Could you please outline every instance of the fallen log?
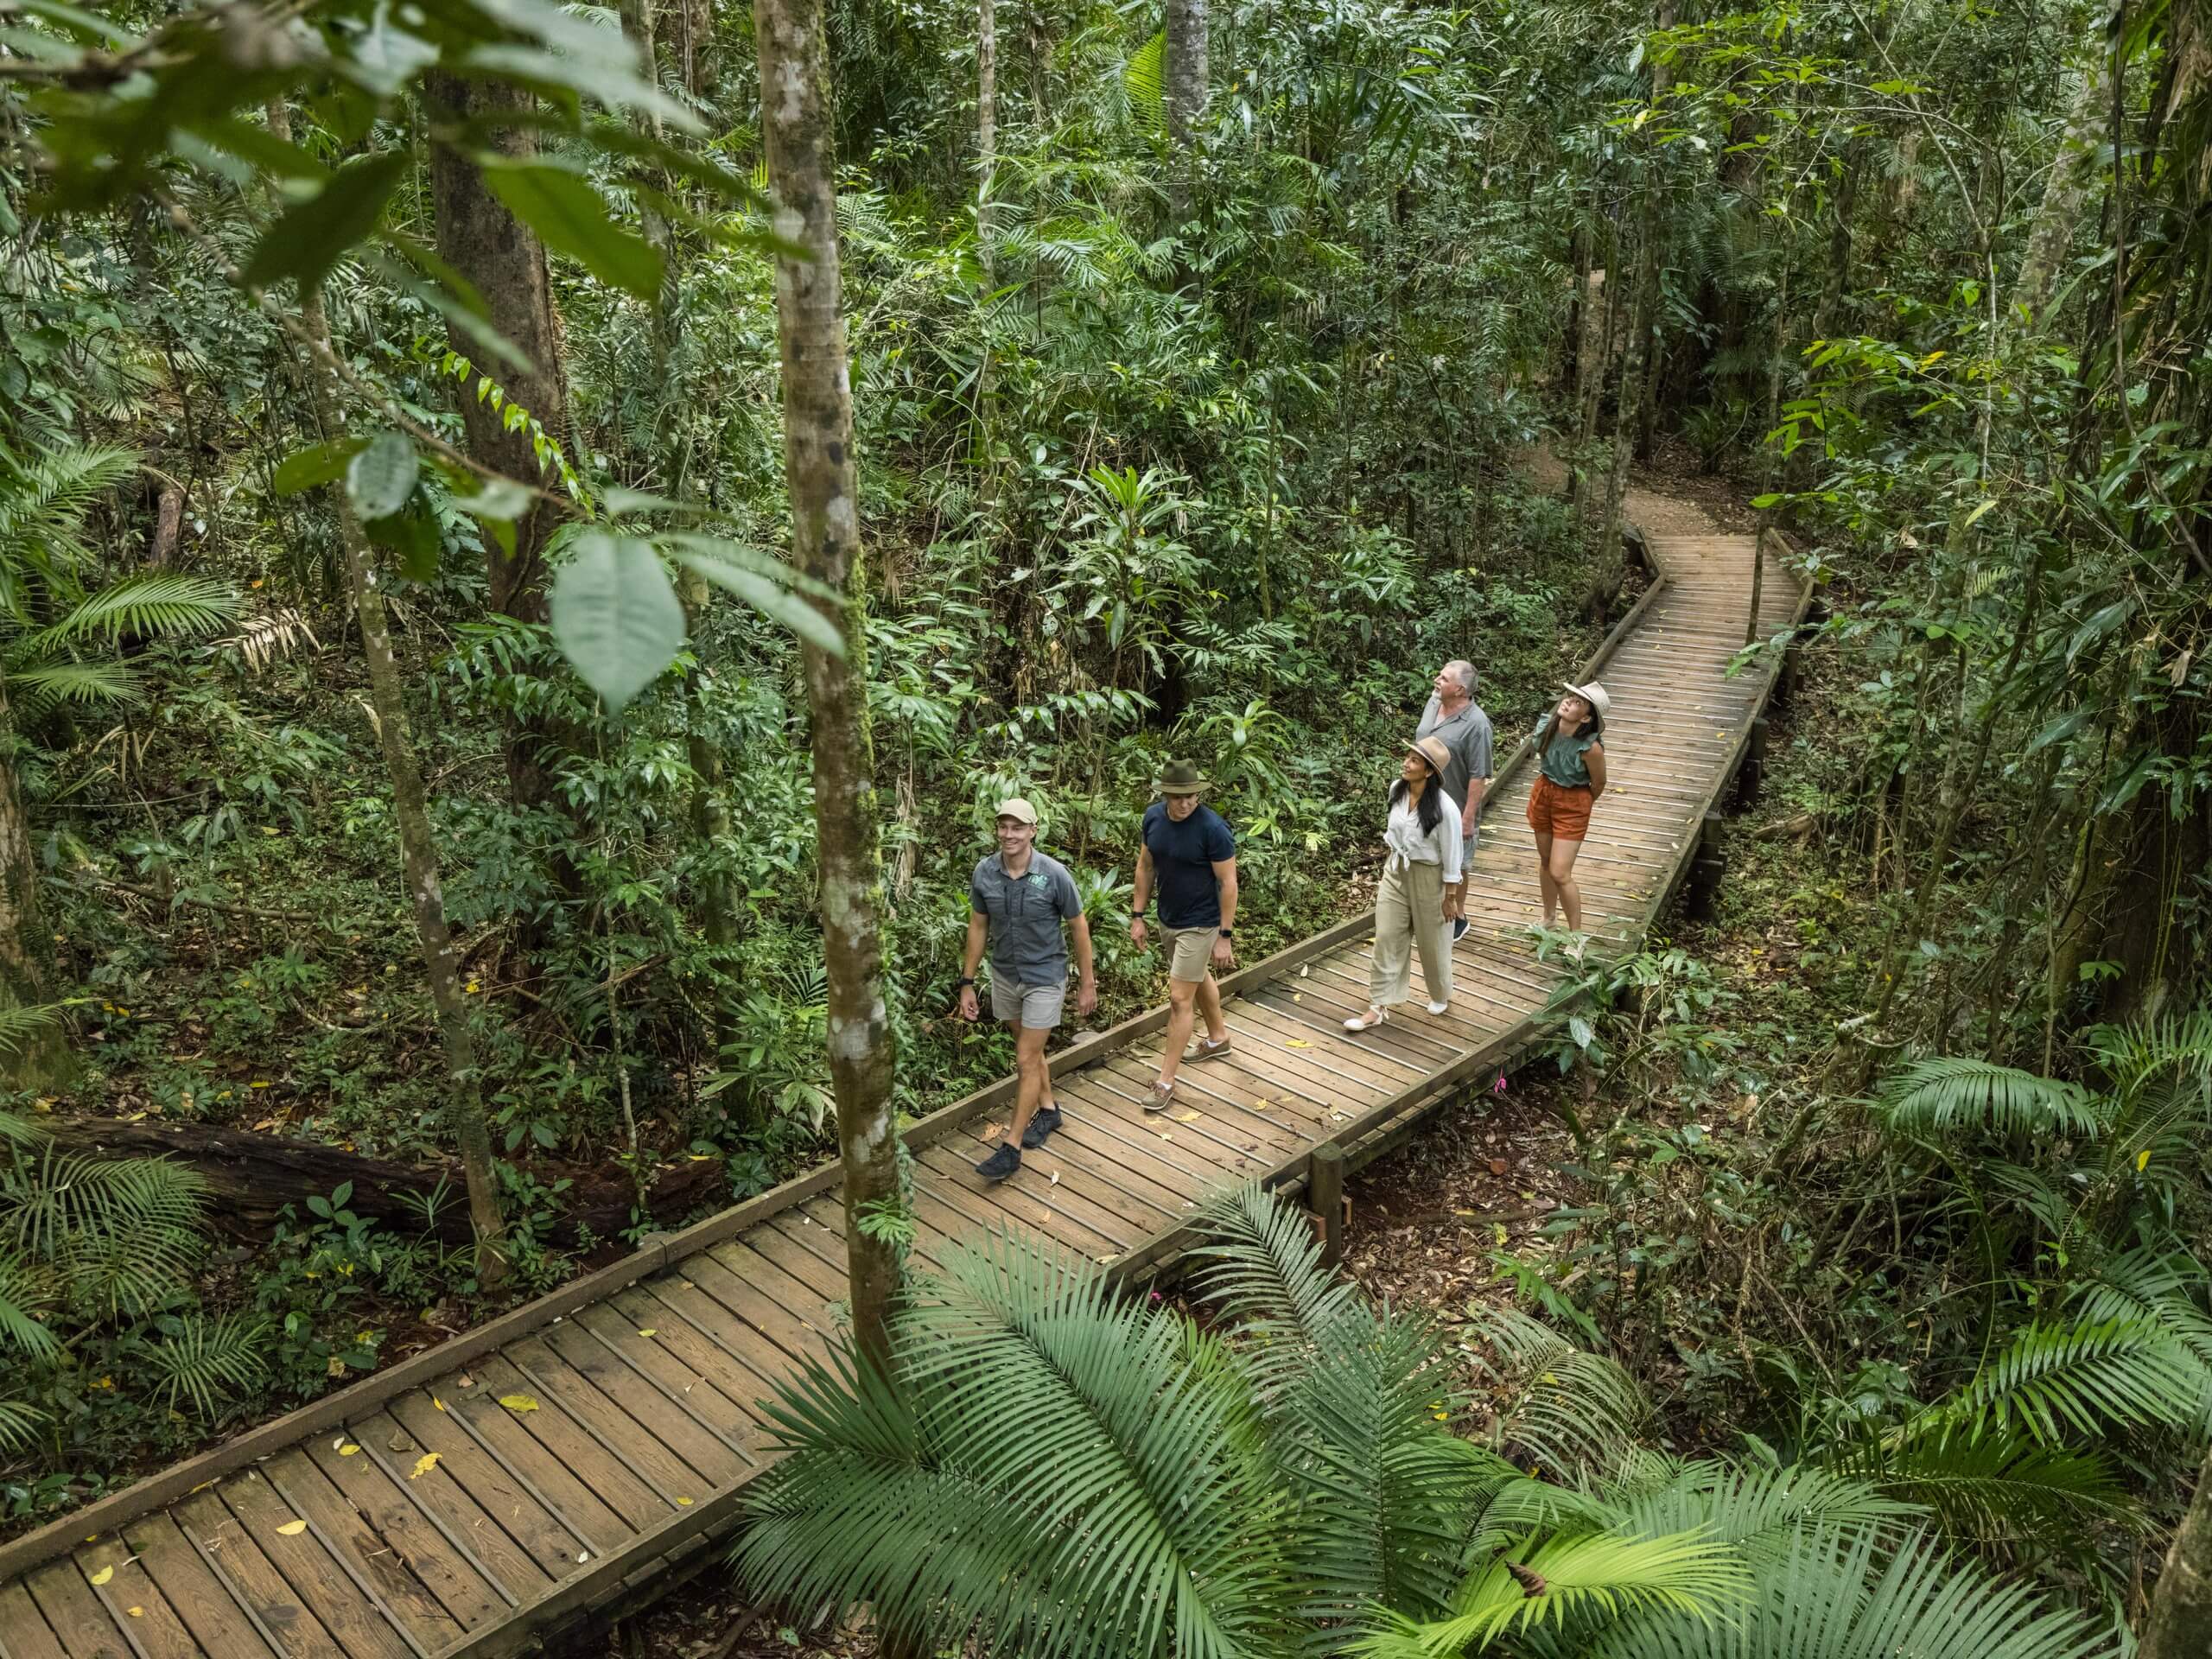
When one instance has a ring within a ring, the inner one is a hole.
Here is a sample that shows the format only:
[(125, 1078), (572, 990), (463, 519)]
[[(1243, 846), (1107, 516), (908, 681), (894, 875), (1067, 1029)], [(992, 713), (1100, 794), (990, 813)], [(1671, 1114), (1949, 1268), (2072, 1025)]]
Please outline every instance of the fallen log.
[[(224, 1230), (249, 1237), (267, 1232), (288, 1203), (303, 1217), (308, 1197), (327, 1198), (342, 1184), (353, 1186), (346, 1207), (404, 1237), (424, 1233), (423, 1203), (444, 1179), (448, 1193), (427, 1231), (448, 1245), (466, 1245), (472, 1236), (459, 1162), (404, 1163), (362, 1154), (319, 1141), (197, 1123), (65, 1118), (41, 1123), (58, 1149), (113, 1159), (167, 1156), (190, 1166), (207, 1179), (214, 1198), (210, 1216)], [(553, 1234), (556, 1243), (574, 1245), (582, 1228), (603, 1242), (631, 1225), (635, 1194), (627, 1175), (620, 1169), (540, 1164), (532, 1170), (548, 1185), (565, 1175), (573, 1184), (562, 1196), (568, 1205)], [(658, 1224), (677, 1222), (714, 1196), (723, 1177), (721, 1160), (710, 1159), (663, 1165), (649, 1190), (649, 1210)]]

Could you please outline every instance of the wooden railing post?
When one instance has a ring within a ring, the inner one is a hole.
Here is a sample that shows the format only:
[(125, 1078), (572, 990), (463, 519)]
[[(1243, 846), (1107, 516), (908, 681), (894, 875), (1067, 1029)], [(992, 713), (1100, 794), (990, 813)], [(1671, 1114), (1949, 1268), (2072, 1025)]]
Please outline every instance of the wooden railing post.
[(1709, 810), (1705, 814), (1698, 847), (1690, 868), (1684, 906), (1686, 917), (1699, 923), (1711, 919), (1715, 911), (1719, 892), (1726, 874), (1726, 859), (1719, 844), (1722, 820), (1719, 811)]
[(1323, 1250), (1323, 1266), (1333, 1269), (1342, 1260), (1344, 1243), (1344, 1150), (1338, 1143), (1330, 1141), (1314, 1147), (1308, 1157), (1307, 1199), (1318, 1224)]
[(1744, 756), (1738, 771), (1735, 785), (1735, 804), (1740, 809), (1755, 805), (1760, 796), (1769, 737), (1769, 722), (1765, 716), (1761, 715), (1752, 720)]

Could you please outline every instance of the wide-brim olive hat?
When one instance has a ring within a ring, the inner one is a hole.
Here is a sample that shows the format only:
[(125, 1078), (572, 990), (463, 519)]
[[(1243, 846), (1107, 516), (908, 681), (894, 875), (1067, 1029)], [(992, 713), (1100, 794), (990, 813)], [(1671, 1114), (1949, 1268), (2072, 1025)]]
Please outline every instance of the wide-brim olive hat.
[(1202, 792), (1209, 785), (1209, 780), (1192, 764), (1186, 761), (1171, 760), (1166, 765), (1154, 782), (1155, 791), (1165, 796), (1193, 795)]

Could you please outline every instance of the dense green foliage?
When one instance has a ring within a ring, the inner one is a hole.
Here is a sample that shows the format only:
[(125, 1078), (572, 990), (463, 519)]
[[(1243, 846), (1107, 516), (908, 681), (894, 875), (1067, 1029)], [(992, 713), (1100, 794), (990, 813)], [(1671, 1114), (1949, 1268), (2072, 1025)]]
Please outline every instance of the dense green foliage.
[[(2110, 25), (2072, 0), (2005, 10), (1884, 0), (1745, 10), (1225, 5), (1211, 14), (1210, 102), (1173, 109), (1174, 66), (1156, 12), (1042, 0), (997, 14), (990, 140), (978, 130), (978, 14), (938, 3), (834, 13), (843, 272), (899, 1106), (913, 1113), (1006, 1070), (1007, 1045), (947, 1017), (967, 872), (991, 802), (1017, 790), (1042, 807), (1096, 921), (1120, 912), (1149, 779), (1166, 755), (1205, 765), (1240, 837), (1247, 959), (1357, 905), (1389, 753), (1446, 658), (1471, 657), (1510, 738), (1619, 612), (1629, 574), (1614, 535), (1629, 454), (1708, 482), (1787, 524), (1829, 608), (1778, 762), (1776, 840), (1743, 839), (1721, 928), (1621, 963), (1590, 963), (1561, 1053), (1577, 1201), (1508, 1256), (1503, 1284), (1655, 1396), (1669, 1442), (1713, 1454), (1681, 1469), (1582, 1444), (1571, 1413), (1497, 1446), (1535, 1452), (1591, 1509), (1507, 1511), (1561, 1583), (1621, 1567), (1623, 1541), (1713, 1522), (1777, 1471), (1815, 1469), (1888, 1520), (1795, 1522), (1683, 1595), (1778, 1627), (1825, 1605), (1833, 1651), (1881, 1639), (1852, 1609), (1948, 1618), (1940, 1551), (2059, 1589), (2110, 1623), (2139, 1611), (2145, 1563), (2212, 1429), (2203, 984), (2212, 950), (2212, 29), (2202, 0), (2123, 10)], [(685, 0), (607, 11), (432, 0), (408, 17), (315, 0), (282, 28), (126, 3), (14, 8), (0, 45), (0, 1010), (64, 1007), (74, 1073), (27, 1039), (11, 1071), (25, 1120), (42, 1109), (302, 1131), (365, 1153), (442, 1151), (480, 1090), (524, 1289), (555, 1282), (582, 1249), (558, 1231), (571, 1183), (617, 1166), (653, 1226), (650, 1192), (666, 1166), (707, 1160), (754, 1192), (826, 1154), (831, 1111), (800, 631), (822, 625), (787, 567), (771, 219), (748, 17)], [(0, 1406), (17, 1516), (69, 1502), (220, 1414), (218, 1333), (264, 1329), (271, 1401), (373, 1363), (403, 1315), (443, 1324), (479, 1295), (476, 1268), (449, 1249), (354, 1214), (345, 1194), (295, 1217), (228, 1274), (193, 1248), (125, 1300), (56, 1297), (54, 1274), (113, 1223), (12, 1220), (0, 1325), (44, 1370)], [(1342, 1456), (1274, 1398), (1269, 1338), (1211, 1345), (1071, 1278), (1027, 1278), (1034, 1305), (1001, 1308), (978, 1277), (933, 1291), (907, 1322), (925, 1348), (978, 1311), (1080, 1327), (1222, 1424), (1223, 1521), (1233, 1550), (1317, 1479), (1298, 1459)], [(1454, 1473), (1409, 1581), (1315, 1553), (1230, 1561), (1252, 1592), (1224, 1616), (1278, 1637), (1380, 1605), (1455, 1647), (1507, 1595), (1479, 1527), (1504, 1488), (1408, 1416)], [(376, 560), (407, 691), (474, 1043), (469, 1091), (455, 1090), (396, 871), (402, 800), (378, 747), (347, 580), (348, 526)], [(537, 309), (512, 280), (473, 268), (456, 169), (550, 257)], [(1664, 1608), (1649, 1635), (1598, 1637), (1562, 1596), (1511, 1639), (1548, 1651), (1705, 1651)], [(1103, 1021), (1156, 995), (1156, 963), (1100, 925)], [(35, 1217), (52, 1190), (49, 1155), (11, 1135), (5, 1217)], [(1134, 1649), (1150, 1638), (1008, 1606), (1006, 1630)], [(1437, 1363), (1408, 1323), (1362, 1313), (1414, 1379)], [(959, 1404), (902, 1395), (914, 1435), (951, 1432)], [(1564, 499), (1519, 463), (1543, 442), (1571, 474)], [(519, 105), (456, 103), (455, 80), (520, 88)]]

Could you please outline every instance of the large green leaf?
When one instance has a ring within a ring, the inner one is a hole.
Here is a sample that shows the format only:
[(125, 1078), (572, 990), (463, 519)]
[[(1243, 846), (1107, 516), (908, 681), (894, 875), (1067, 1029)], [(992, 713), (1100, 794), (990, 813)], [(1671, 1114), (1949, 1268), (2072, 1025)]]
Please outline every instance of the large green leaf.
[(244, 279), (249, 287), (267, 287), (289, 277), (297, 280), (302, 293), (318, 287), (334, 264), (374, 228), (385, 202), (409, 169), (411, 158), (404, 149), (359, 156), (339, 169), (316, 194), (289, 207), (264, 233), (246, 265)]
[(346, 474), (347, 491), (357, 516), (365, 523), (385, 518), (402, 511), (412, 493), (419, 474), (419, 461), (410, 442), (396, 432), (379, 434), (348, 462)]
[(512, 162), (487, 155), (478, 159), (486, 184), (515, 216), (535, 230), (549, 249), (577, 259), (600, 280), (651, 302), (658, 297), (664, 264), (661, 252), (614, 224), (595, 189), (584, 177), (563, 167), (542, 162)]
[(687, 639), (683, 607), (654, 549), (643, 540), (592, 531), (575, 537), (574, 556), (557, 575), (550, 595), (550, 627), (555, 642), (587, 683), (615, 711), (623, 708), (665, 670)]
[(334, 481), (345, 475), (350, 462), (367, 444), (365, 437), (353, 435), (317, 443), (288, 455), (275, 469), (271, 483), (275, 493), (289, 497)]

